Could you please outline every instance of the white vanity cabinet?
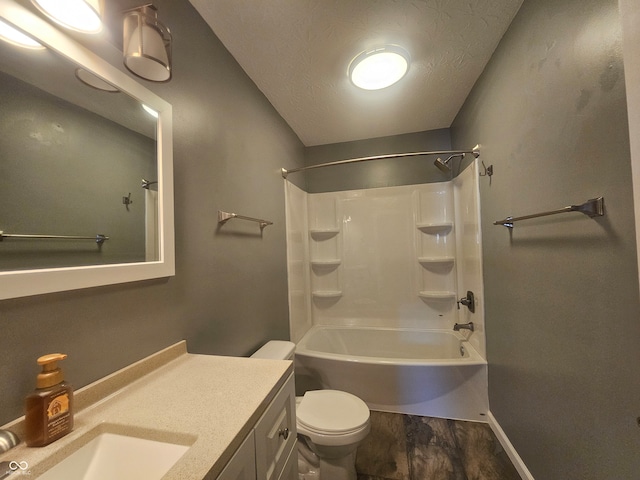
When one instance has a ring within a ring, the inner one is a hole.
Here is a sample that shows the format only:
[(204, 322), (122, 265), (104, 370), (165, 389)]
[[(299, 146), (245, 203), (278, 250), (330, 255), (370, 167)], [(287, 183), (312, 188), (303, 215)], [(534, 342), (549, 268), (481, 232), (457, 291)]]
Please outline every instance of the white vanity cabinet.
[(255, 436), (254, 431), (251, 431), (217, 478), (217, 480), (256, 480), (255, 444)]
[(253, 429), (217, 478), (217, 480), (297, 480), (296, 424), (295, 409), (295, 392), (292, 374), (270, 404)]
[[(44, 448), (28, 448), (23, 442), (6, 454), (0, 454), (0, 462), (17, 459), (27, 463), (32, 477), (37, 478), (80, 450), (102, 432), (170, 443), (189, 447), (164, 475), (162, 480), (297, 480), (297, 463), (294, 383), (292, 362), (287, 361), (193, 354), (188, 354), (185, 341), (181, 341), (74, 392), (76, 423), (72, 432)], [(24, 417), (0, 428), (24, 433)], [(180, 407), (167, 409), (167, 404)]]

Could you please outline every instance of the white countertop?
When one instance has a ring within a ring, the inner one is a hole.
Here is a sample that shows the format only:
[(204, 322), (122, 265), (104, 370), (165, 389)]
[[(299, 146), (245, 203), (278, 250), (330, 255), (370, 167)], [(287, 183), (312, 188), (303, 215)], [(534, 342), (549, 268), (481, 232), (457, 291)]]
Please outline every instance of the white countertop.
[[(46, 447), (30, 448), (23, 443), (0, 456), (0, 461), (27, 461), (32, 479), (37, 477), (103, 431), (138, 436), (155, 440), (191, 445), (189, 449), (163, 478), (180, 480), (216, 478), (293, 370), (292, 362), (275, 360), (188, 354), (185, 341), (175, 345), (79, 390), (75, 394), (74, 431)], [(22, 439), (22, 418), (1, 428), (12, 430)]]

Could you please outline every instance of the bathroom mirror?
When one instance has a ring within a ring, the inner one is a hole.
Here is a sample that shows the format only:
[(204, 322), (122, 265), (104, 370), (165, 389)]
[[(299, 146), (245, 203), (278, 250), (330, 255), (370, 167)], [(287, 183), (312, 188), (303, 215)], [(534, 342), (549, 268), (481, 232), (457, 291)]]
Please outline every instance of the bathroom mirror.
[(174, 273), (172, 142), (171, 131), (171, 105), (22, 6), (6, 0), (0, 4), (0, 20), (37, 40), (44, 47), (28, 49), (0, 40), (0, 218), (0, 299), (170, 276)]

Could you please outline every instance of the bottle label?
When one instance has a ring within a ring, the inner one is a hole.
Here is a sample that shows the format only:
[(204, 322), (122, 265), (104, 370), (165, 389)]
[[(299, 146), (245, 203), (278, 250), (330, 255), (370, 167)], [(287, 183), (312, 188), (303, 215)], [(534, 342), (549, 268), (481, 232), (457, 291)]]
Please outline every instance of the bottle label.
[(48, 437), (51, 438), (67, 433), (71, 428), (71, 417), (69, 409), (69, 397), (68, 393), (64, 393), (53, 398), (49, 404), (47, 411), (48, 420), (47, 425)]
[(53, 398), (49, 405), (47, 411), (47, 415), (50, 422), (54, 418), (59, 416), (69, 411), (69, 397), (67, 393), (64, 393)]

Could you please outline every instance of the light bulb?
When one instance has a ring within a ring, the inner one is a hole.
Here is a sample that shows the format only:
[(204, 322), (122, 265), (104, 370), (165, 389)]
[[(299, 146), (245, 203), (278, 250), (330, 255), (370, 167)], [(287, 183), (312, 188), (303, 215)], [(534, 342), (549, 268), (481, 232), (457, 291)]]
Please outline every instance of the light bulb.
[(352, 82), (360, 88), (367, 90), (375, 90), (382, 89), (394, 84), (404, 77), (408, 70), (409, 66), (409, 54), (402, 48), (395, 46), (383, 46), (360, 54), (354, 58), (349, 67), (349, 75)]
[(97, 33), (101, 31), (102, 27), (101, 14), (99, 0), (32, 0), (32, 2), (48, 16), (56, 22), (67, 28), (85, 33)]

